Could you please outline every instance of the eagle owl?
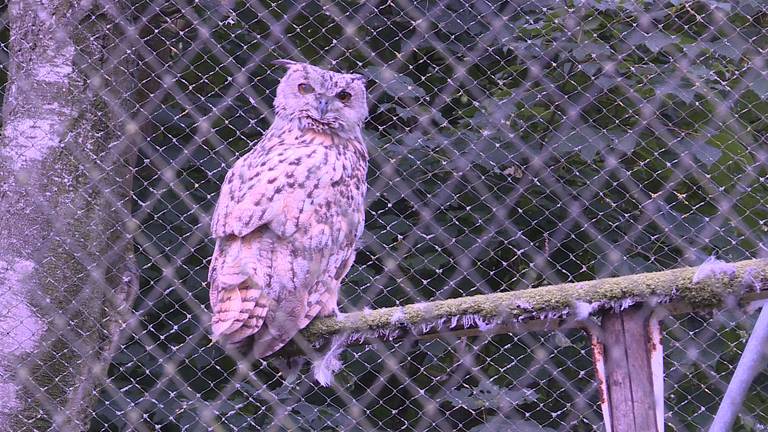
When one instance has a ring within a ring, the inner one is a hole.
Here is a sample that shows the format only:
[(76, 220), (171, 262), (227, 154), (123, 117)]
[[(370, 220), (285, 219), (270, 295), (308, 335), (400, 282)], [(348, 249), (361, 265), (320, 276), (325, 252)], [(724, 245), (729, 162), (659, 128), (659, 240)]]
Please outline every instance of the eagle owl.
[(362, 125), (368, 113), (364, 78), (360, 75), (336, 73), (307, 64), (282, 60), (275, 63), (289, 69), (278, 85), (274, 104), (275, 120), (264, 136), (250, 152), (236, 162), (226, 176), (211, 222), (211, 230), (216, 242), (209, 273), (213, 338), (258, 358), (270, 355), (283, 346), (315, 317), (336, 314), (340, 281), (348, 271), (355, 257), (354, 246), (363, 229), (366, 186), (367, 153), (362, 134)]

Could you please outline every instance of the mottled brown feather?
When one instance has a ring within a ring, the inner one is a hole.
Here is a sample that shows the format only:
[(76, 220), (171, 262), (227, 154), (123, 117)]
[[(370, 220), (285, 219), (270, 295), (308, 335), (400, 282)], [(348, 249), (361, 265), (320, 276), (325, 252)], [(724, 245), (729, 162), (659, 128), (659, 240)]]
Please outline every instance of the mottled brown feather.
[[(254, 357), (268, 356), (284, 345), (316, 316), (335, 313), (340, 282), (354, 261), (354, 245), (362, 231), (366, 185), (367, 154), (362, 137), (362, 122), (367, 115), (365, 88), (359, 76), (330, 72), (302, 63), (291, 63), (287, 75), (281, 80), (275, 101), (276, 120), (259, 143), (233, 166), (226, 176), (211, 222), (211, 230), (216, 242), (209, 275), (213, 337), (223, 343), (246, 347)], [(311, 96), (297, 94), (296, 88), (299, 82), (309, 82), (317, 91)], [(350, 103), (342, 103), (334, 97), (342, 89), (353, 94)], [(315, 107), (322, 100), (329, 108), (326, 114), (319, 114)]]

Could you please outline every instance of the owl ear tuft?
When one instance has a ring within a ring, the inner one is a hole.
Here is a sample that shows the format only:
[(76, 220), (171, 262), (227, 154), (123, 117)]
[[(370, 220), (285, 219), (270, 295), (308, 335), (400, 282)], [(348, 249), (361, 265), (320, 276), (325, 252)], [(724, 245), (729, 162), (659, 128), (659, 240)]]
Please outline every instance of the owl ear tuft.
[(286, 59), (278, 59), (271, 62), (274, 63), (272, 64), (279, 66), (292, 67), (290, 66), (296, 65), (299, 63), (292, 60)]

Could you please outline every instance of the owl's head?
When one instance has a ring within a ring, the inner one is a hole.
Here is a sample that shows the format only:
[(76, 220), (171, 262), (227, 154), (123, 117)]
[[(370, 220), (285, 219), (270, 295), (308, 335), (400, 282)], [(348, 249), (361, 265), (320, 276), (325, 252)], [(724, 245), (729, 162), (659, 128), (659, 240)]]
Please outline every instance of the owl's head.
[(274, 106), (278, 117), (287, 118), (298, 123), (299, 127), (331, 132), (353, 131), (360, 128), (368, 114), (367, 99), (364, 76), (356, 74), (337, 73), (307, 64), (284, 60), (274, 62), (289, 69), (278, 85)]

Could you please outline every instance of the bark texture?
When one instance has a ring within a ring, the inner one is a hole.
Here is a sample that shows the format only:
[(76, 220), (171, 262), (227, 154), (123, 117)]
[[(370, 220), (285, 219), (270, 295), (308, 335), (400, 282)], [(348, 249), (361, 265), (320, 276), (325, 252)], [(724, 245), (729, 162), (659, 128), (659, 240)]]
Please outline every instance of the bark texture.
[(466, 318), (470, 327), (479, 327), (482, 334), (505, 333), (510, 331), (511, 327), (533, 321), (544, 320), (547, 330), (560, 320), (580, 320), (607, 310), (620, 311), (633, 305), (646, 303), (663, 305), (670, 310), (690, 308), (704, 310), (718, 306), (729, 298), (738, 298), (743, 304), (768, 298), (768, 291), (762, 287), (768, 286), (768, 259), (742, 261), (725, 265), (724, 272), (712, 274), (705, 278), (699, 278), (699, 268), (695, 267), (539, 287), (530, 289), (473, 296), (344, 314), (337, 318), (331, 317), (315, 319), (300, 333), (307, 342), (318, 342), (332, 336), (347, 335), (349, 343), (359, 343), (369, 336), (384, 336), (396, 338), (404, 327), (414, 329), (421, 335), (447, 329), (462, 329), (468, 325), (457, 326)]
[(9, 80), (3, 105), (3, 126), (0, 149), (0, 339), (0, 430), (86, 430), (91, 416), (89, 410), (99, 382), (105, 374), (109, 358), (138, 284), (132, 255), (133, 245), (126, 234), (129, 230), (130, 177), (134, 148), (124, 136), (124, 120), (132, 109), (121, 102), (121, 95), (130, 94), (129, 66), (112, 58), (119, 27), (114, 24), (115, 10), (101, 11), (99, 2), (72, 0), (16, 0), (9, 2), (10, 42)]

